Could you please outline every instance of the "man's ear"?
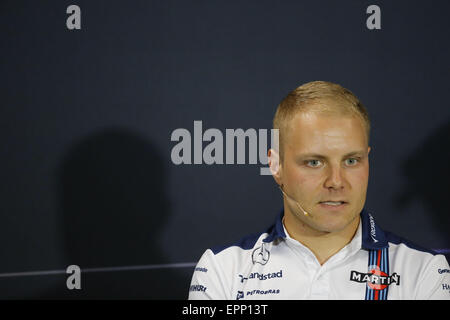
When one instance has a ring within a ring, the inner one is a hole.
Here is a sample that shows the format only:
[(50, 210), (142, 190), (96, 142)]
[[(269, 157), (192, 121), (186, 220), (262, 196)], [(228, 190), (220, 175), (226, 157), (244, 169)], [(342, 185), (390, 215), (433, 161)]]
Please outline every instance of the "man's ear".
[(273, 177), (278, 185), (282, 185), (282, 170), (279, 156), (278, 152), (273, 149), (269, 149), (268, 152), (268, 158), (270, 170), (272, 174)]

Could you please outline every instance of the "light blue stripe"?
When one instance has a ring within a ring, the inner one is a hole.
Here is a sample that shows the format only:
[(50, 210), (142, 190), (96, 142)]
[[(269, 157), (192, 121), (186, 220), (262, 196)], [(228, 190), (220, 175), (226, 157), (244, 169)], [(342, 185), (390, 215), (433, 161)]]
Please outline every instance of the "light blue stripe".
[[(381, 250), (380, 261), (380, 270), (384, 272), (385, 267), (385, 263), (384, 259), (385, 253), (384, 255), (385, 250), (383, 249)], [(380, 290), (379, 293), (379, 300), (383, 300), (384, 290)]]
[[(384, 272), (389, 276), (388, 256), (388, 248), (384, 248), (386, 249), (383, 249), (383, 272)], [(387, 300), (388, 285), (386, 288), (382, 290), (382, 296), (383, 300)]]
[[(384, 261), (383, 266), (385, 271), (386, 270), (388, 269), (387, 260), (387, 249), (386, 247), (383, 251), (383, 263)], [(387, 291), (387, 287), (381, 291), (383, 291), (383, 300), (386, 300), (387, 294), (386, 296)], [(390, 275), (386, 272), (386, 273), (388, 276)]]
[[(384, 250), (386, 250), (386, 272), (389, 276), (390, 275), (389, 264), (389, 247), (388, 247)], [(385, 300), (389, 299), (388, 298), (389, 286), (387, 286), (385, 290)]]
[[(372, 250), (371, 253), (371, 260), (370, 265), (372, 266), (376, 265), (376, 258), (377, 252), (376, 250)], [(374, 300), (374, 290), (372, 289), (368, 286), (369, 288), (369, 294), (370, 300)]]
[[(380, 251), (380, 269), (381, 267), (381, 256), (382, 250), (377, 250), (375, 256), (375, 265), (379, 266), (378, 265), (378, 254)], [(374, 297), (375, 295), (375, 291), (378, 291), (378, 299), (380, 299), (380, 294), (379, 290), (374, 290)]]
[[(368, 284), (366, 282), (366, 300), (371, 300), (371, 290)], [(370, 250), (368, 253), (368, 268), (371, 264), (372, 265), (373, 254), (373, 250)], [(368, 273), (369, 269), (369, 267), (367, 270)]]
[(381, 250), (380, 263), (380, 270), (384, 272), (384, 265), (385, 267), (384, 258), (384, 249)]
[[(383, 266), (382, 271), (386, 273), (387, 265), (386, 257), (387, 249), (386, 247), (384, 250), (383, 248), (382, 255)], [(386, 288), (382, 290), (382, 296), (381, 294), (382, 300), (386, 300), (386, 296), (387, 286)]]
[[(373, 253), (372, 261), (372, 265), (376, 265), (377, 263), (377, 250), (374, 250)], [(375, 296), (375, 292), (372, 288), (371, 290), (371, 300), (374, 300)]]

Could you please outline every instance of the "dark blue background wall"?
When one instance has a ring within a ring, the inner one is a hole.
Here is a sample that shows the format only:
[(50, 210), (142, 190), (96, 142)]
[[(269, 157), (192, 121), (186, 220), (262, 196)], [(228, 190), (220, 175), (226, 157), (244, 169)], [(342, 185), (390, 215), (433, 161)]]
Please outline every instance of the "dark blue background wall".
[[(289, 91), (308, 81), (321, 80), (336, 82), (352, 90), (368, 108), (372, 121), (370, 181), (366, 205), (383, 227), (428, 248), (450, 248), (448, 199), (450, 178), (449, 165), (450, 110), (448, 102), (449, 57), (448, 26), (448, 1), (215, 1), (2, 1), (0, 5), (0, 244), (0, 298), (186, 298), (193, 267), (177, 267), (176, 263), (195, 263), (206, 248), (230, 242), (252, 232), (261, 231), (271, 224), (282, 205), (281, 196), (271, 176), (259, 176), (260, 165), (174, 165), (171, 160), (171, 134), (177, 127), (193, 131), (193, 120), (201, 120), (204, 128), (217, 128), (224, 132), (226, 128), (270, 128), (276, 106)], [(144, 269), (82, 273), (82, 290), (68, 291), (64, 269), (73, 263), (82, 269), (136, 266), (148, 266)], [(81, 30), (68, 30), (66, 9), (71, 3), (81, 7)], [(381, 30), (368, 30), (366, 9), (372, 3), (381, 7)], [(7, 274), (57, 269), (54, 274)]]

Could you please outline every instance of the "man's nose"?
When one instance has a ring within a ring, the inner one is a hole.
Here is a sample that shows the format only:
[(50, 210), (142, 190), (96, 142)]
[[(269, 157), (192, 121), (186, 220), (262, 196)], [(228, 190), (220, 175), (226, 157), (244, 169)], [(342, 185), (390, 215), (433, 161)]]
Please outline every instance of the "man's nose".
[(330, 165), (328, 169), (327, 176), (325, 183), (325, 187), (329, 189), (339, 189), (343, 188), (344, 184), (344, 178), (343, 174), (344, 174), (342, 167), (339, 165)]

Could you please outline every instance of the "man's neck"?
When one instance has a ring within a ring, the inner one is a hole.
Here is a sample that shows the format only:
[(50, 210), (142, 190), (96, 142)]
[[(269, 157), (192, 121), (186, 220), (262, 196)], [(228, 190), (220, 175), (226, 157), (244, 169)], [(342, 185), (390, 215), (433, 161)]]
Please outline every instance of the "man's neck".
[(283, 223), (290, 237), (298, 241), (302, 244), (310, 249), (316, 257), (321, 266), (331, 257), (338, 252), (352, 240), (358, 228), (360, 221), (360, 217), (358, 216), (343, 229), (335, 232), (322, 232), (314, 230), (299, 220), (294, 216), (286, 213), (283, 219)]

